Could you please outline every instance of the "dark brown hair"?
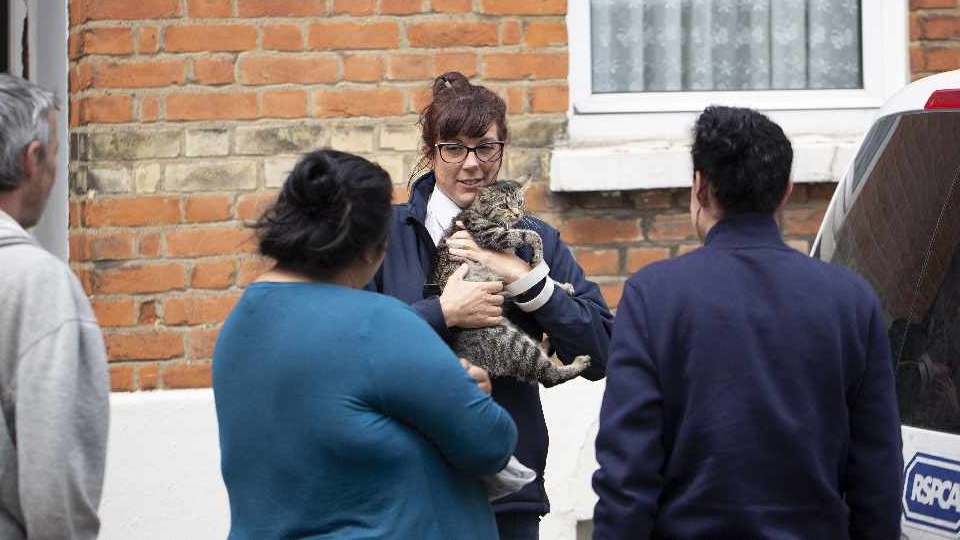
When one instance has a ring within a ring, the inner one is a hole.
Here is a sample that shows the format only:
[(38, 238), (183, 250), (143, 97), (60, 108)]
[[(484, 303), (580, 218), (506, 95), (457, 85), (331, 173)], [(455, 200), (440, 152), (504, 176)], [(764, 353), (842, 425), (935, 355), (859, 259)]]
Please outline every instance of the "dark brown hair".
[(506, 120), (506, 105), (503, 99), (484, 86), (471, 84), (465, 76), (458, 72), (447, 72), (435, 79), (432, 84), (432, 101), (420, 112), (419, 123), (422, 130), (422, 142), (426, 147), (426, 151), (410, 176), (411, 182), (427, 168), (436, 151), (434, 144), (445, 138), (454, 138), (460, 135), (471, 137), (482, 137), (493, 123), (497, 125), (499, 139), (505, 142), (508, 138), (508, 130)]

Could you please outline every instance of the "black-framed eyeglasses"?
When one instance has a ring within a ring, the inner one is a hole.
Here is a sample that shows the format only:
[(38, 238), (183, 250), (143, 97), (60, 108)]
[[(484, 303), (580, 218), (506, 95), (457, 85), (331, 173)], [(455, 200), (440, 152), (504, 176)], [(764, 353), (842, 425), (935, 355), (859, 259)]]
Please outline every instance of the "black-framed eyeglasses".
[(498, 161), (502, 156), (503, 150), (505, 143), (501, 141), (492, 141), (483, 143), (474, 147), (465, 146), (459, 143), (436, 143), (435, 146), (438, 150), (441, 158), (444, 162), (453, 164), (465, 161), (469, 153), (473, 151), (478, 160), (482, 162), (491, 162)]

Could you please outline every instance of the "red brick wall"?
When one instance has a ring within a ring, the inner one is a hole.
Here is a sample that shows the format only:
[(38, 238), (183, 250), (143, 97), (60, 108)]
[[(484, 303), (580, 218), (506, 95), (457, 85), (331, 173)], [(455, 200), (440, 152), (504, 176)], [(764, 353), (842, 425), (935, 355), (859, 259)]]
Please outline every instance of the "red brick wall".
[(910, 0), (910, 54), (911, 74), (914, 79), (936, 73), (960, 68), (960, 5), (957, 0)]
[[(643, 265), (697, 247), (687, 215), (687, 189), (563, 194), (548, 192), (550, 146), (566, 134), (567, 85), (566, 1), (557, 0), (71, 0), (71, 262), (91, 297), (106, 337), (114, 390), (196, 387), (210, 385), (210, 358), (218, 327), (247, 283), (265, 268), (243, 223), (259, 214), (301, 151), (327, 145), (378, 160), (394, 177), (398, 199), (417, 156), (416, 112), (424, 105), (426, 83), (442, 71), (456, 69), (499, 92), (508, 102), (512, 139), (503, 168), (504, 177), (528, 175), (536, 179), (528, 201), (531, 209), (559, 228), (590, 276), (601, 284), (607, 300), (615, 306), (625, 277)], [(941, 48), (956, 51), (956, 41), (934, 37), (957, 34), (956, 2), (926, 0), (912, 13), (914, 73), (940, 70)], [(799, 185), (783, 219), (789, 243), (802, 250), (808, 249), (834, 185)]]

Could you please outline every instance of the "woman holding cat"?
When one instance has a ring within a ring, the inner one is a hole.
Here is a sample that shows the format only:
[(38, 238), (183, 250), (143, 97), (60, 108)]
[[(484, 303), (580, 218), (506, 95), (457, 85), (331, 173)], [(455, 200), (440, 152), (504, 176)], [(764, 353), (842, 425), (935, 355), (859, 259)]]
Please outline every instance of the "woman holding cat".
[[(449, 327), (478, 328), (497, 324), (504, 316), (539, 341), (546, 332), (564, 363), (584, 354), (591, 357), (591, 367), (582, 375), (591, 380), (603, 378), (612, 318), (596, 284), (590, 282), (555, 229), (534, 217), (526, 217), (524, 227), (537, 231), (543, 239), (544, 262), (531, 269), (530, 248), (500, 252), (480, 249), (465, 230), (455, 233), (448, 241), (453, 255), (479, 262), (504, 279), (504, 283), (463, 281), (466, 264), (450, 278), (440, 294), (427, 280), (436, 246), (460, 210), (472, 204), (480, 190), (496, 181), (508, 139), (505, 101), (485, 87), (471, 84), (461, 73), (451, 72), (438, 77), (433, 84), (433, 99), (420, 115), (422, 130), (421, 169), (427, 171), (411, 182), (409, 203), (394, 206), (392, 233), (384, 263), (366, 288), (398, 297), (412, 306), (440, 335), (449, 340)], [(537, 386), (504, 376), (493, 381), (493, 399), (506, 408), (518, 426), (519, 438), (515, 455), (520, 462), (536, 471), (538, 478), (518, 492), (493, 502), (501, 540), (538, 538), (539, 517), (550, 510), (543, 484), (548, 438)], [(572, 283), (575, 293), (571, 296), (555, 283)]]
[(408, 306), (392, 298), (362, 290), (384, 258), (390, 222), (391, 181), (384, 170), (360, 157), (325, 149), (306, 155), (288, 177), (275, 204), (257, 222), (260, 252), (276, 261), (276, 266), (248, 287), (220, 331), (213, 358), (213, 384), (219, 428), (223, 475), (231, 510), (230, 538), (392, 538), (489, 540), (496, 537), (496, 525), (481, 478), (503, 469), (516, 443), (516, 427), (507, 413), (481, 390), (490, 381), (476, 368), (464, 369), (450, 349)]

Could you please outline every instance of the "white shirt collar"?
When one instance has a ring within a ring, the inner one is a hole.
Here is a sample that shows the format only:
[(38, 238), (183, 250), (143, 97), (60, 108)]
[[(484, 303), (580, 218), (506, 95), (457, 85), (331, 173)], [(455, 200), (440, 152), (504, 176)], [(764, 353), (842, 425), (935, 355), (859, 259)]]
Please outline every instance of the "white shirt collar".
[(425, 225), (435, 245), (439, 244), (446, 231), (452, 225), (453, 219), (462, 211), (459, 207), (436, 186), (435, 186), (428, 202), (425, 219)]

